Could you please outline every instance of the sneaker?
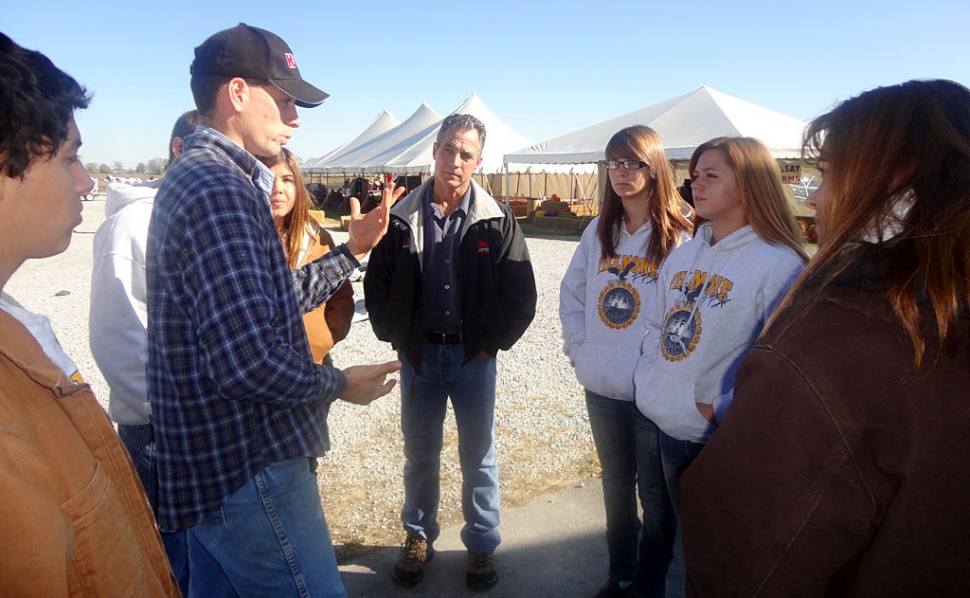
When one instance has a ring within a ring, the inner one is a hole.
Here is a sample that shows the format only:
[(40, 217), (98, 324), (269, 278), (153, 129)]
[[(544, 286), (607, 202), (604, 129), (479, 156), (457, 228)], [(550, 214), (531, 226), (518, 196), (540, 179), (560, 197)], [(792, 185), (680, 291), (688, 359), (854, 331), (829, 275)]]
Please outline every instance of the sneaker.
[(592, 598), (628, 598), (633, 596), (633, 583), (622, 589), (617, 580), (610, 578), (607, 582)]
[(424, 564), (431, 560), (434, 554), (433, 544), (420, 537), (409, 535), (402, 546), (401, 555), (394, 567), (392, 579), (396, 583), (411, 586), (420, 582), (423, 576)]
[(468, 551), (468, 563), (466, 571), (466, 585), (472, 588), (486, 588), (495, 584), (498, 578), (495, 566), (494, 557), (493, 553), (472, 552)]

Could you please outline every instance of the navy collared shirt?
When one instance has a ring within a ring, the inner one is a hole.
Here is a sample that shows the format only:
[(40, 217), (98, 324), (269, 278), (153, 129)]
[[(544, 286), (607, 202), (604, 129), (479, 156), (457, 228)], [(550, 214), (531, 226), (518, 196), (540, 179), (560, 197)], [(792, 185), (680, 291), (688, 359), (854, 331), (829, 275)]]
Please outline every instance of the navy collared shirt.
[(459, 332), (461, 327), (460, 298), (459, 251), (461, 235), (468, 212), (471, 194), (471, 184), (467, 189), (459, 206), (446, 218), (433, 200), (434, 186), (430, 185), (424, 201), (423, 221), (424, 231), (423, 290), (425, 317), (427, 329), (439, 332)]
[(317, 261), (291, 273), (275, 228), (268, 199), (273, 181), (272, 173), (244, 149), (217, 131), (201, 126), (185, 140), (184, 153), (165, 176), (155, 201), (147, 249), (149, 392), (156, 443), (159, 487), (158, 522), (162, 532), (172, 532), (198, 524), (251, 478), (270, 464), (290, 458), (321, 456), (329, 447), (326, 419), (329, 405), (347, 386), (342, 371), (313, 363), (301, 315), (327, 299), (359, 264), (342, 244)]

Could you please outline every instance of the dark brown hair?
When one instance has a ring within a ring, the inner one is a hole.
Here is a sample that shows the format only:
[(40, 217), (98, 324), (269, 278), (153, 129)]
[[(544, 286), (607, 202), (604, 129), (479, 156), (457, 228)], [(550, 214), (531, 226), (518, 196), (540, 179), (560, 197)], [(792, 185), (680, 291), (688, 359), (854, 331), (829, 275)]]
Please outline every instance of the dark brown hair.
[(67, 138), (70, 123), (75, 110), (87, 108), (90, 98), (85, 89), (74, 79), (59, 69), (43, 54), (22, 47), (0, 32), (0, 175), (12, 178), (21, 178), (35, 159), (52, 159)]
[(171, 133), (169, 144), (169, 165), (173, 162), (175, 158), (173, 143), (176, 138), (184, 138), (191, 134), (195, 129), (199, 122), (199, 110), (192, 110), (184, 113), (176, 120)]
[[(682, 199), (675, 185), (672, 170), (664, 152), (663, 144), (658, 134), (648, 126), (636, 125), (621, 130), (612, 136), (605, 149), (605, 155), (608, 160), (629, 159), (639, 159), (646, 163), (649, 169), (649, 219), (653, 229), (646, 257), (659, 265), (677, 245), (682, 233), (691, 231), (692, 225), (681, 209), (690, 214), (690, 208)], [(611, 184), (606, 182), (597, 231), (603, 257), (614, 257), (624, 216), (624, 210), (621, 198), (617, 195)]]

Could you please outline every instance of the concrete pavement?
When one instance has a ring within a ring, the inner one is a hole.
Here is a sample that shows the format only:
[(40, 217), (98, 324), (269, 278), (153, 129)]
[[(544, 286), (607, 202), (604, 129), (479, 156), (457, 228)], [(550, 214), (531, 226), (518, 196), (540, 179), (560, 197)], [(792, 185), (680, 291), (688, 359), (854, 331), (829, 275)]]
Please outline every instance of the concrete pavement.
[(435, 544), (435, 555), (425, 568), (423, 581), (412, 587), (398, 586), (391, 581), (391, 572), (401, 550), (397, 546), (382, 549), (340, 566), (342, 580), (350, 598), (422, 597), (457, 598), (469, 596), (494, 598), (545, 597), (554, 598), (589, 597), (606, 582), (608, 563), (602, 488), (600, 479), (589, 479), (581, 484), (553, 493), (539, 496), (525, 506), (503, 510), (500, 529), (503, 541), (495, 553), (499, 582), (488, 590), (470, 590), (464, 583), (466, 552), (460, 540), (460, 524), (444, 529)]

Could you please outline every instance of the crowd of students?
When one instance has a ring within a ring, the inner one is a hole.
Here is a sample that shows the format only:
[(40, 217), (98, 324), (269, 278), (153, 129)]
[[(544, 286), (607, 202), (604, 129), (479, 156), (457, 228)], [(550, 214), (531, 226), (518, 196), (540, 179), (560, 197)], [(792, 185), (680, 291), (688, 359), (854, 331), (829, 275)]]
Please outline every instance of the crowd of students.
[(970, 522), (961, 504), (970, 487), (970, 309), (970, 91), (955, 82), (910, 81), (865, 92), (811, 122), (806, 136), (804, 158), (816, 161), (824, 181), (806, 203), (817, 211), (818, 251), (808, 261), (772, 156), (757, 139), (720, 137), (699, 145), (690, 161), (694, 237), (687, 241), (667, 162), (656, 155), (661, 140), (646, 126), (618, 131), (605, 150), (610, 177), (601, 215), (586, 230), (560, 289), (565, 351), (586, 391), (590, 423), (602, 467), (609, 553), (607, 580), (598, 596), (732, 596), (958, 596), (970, 590)]
[[(970, 177), (970, 89), (937, 79), (875, 89), (845, 101), (808, 125), (804, 157), (817, 163), (824, 182), (807, 201), (816, 211), (818, 250), (808, 260), (774, 158), (756, 138), (716, 138), (699, 145), (689, 162), (693, 208), (680, 197), (658, 133), (639, 125), (618, 131), (606, 147), (607, 186), (599, 215), (584, 232), (559, 291), (565, 351), (585, 392), (592, 434), (602, 466), (609, 568), (599, 596), (954, 596), (970, 594), (970, 521), (962, 502), (970, 489)], [(295, 106), (317, 107), (328, 95), (302, 80), (286, 43), (272, 33), (241, 24), (208, 38), (196, 51), (192, 83), (200, 127), (172, 136), (173, 166), (156, 192), (126, 191), (139, 207), (137, 237), (108, 239), (103, 254), (130, 266), (120, 296), (103, 305), (127, 305), (130, 355), (107, 352), (98, 361), (148, 373), (128, 381), (137, 400), (116, 407), (121, 439), (44, 319), (5, 295), (0, 298), (0, 483), (8, 494), (0, 504), (0, 594), (13, 596), (344, 595), (312, 469), (329, 444), (325, 416), (334, 399), (366, 404), (390, 391), (399, 362), (336, 370), (326, 354), (348, 331), (354, 303), (347, 278), (371, 249), (378, 248), (378, 273), (364, 286), (410, 302), (407, 314), (385, 305), (374, 326), (402, 355), (406, 401), (435, 398), (409, 425), (409, 464), (435, 462), (436, 412), (476, 388), (476, 458), (463, 455), (463, 475), (494, 469), (494, 356), (517, 340), (534, 315), (535, 290), (527, 249), (513, 218), (469, 181), (484, 145), (484, 127), (464, 114), (443, 126), (436, 148), (436, 181), (394, 214), (390, 208), (401, 192), (388, 185), (377, 208), (363, 216), (355, 203), (348, 243), (339, 246), (310, 219), (298, 164), (281, 146), (298, 123)], [(0, 289), (25, 260), (56, 255), (67, 248), (91, 182), (77, 156), (82, 139), (73, 115), (91, 101), (84, 88), (45, 57), (0, 36)], [(468, 586), (483, 588), (495, 584), (499, 487), (491, 472), (469, 496), (463, 539), (469, 549)], [(408, 538), (393, 577), (400, 584), (418, 583), (437, 534), (435, 484), (429, 472), (420, 484), (412, 478), (403, 518)], [(406, 228), (425, 208), (431, 216), (425, 233), (437, 271), (401, 281), (401, 263), (419, 263)], [(450, 267), (466, 217), (487, 261)], [(430, 392), (420, 366), (467, 381)], [(464, 294), (487, 288), (492, 308), (472, 310)], [(463, 275), (463, 294), (430, 291)], [(434, 296), (435, 312), (425, 310), (415, 285)], [(518, 315), (501, 331), (494, 323), (507, 309)], [(533, 292), (525, 305), (508, 290), (514, 285)], [(475, 315), (478, 327), (468, 328), (451, 310)], [(415, 320), (435, 329), (413, 336)]]

